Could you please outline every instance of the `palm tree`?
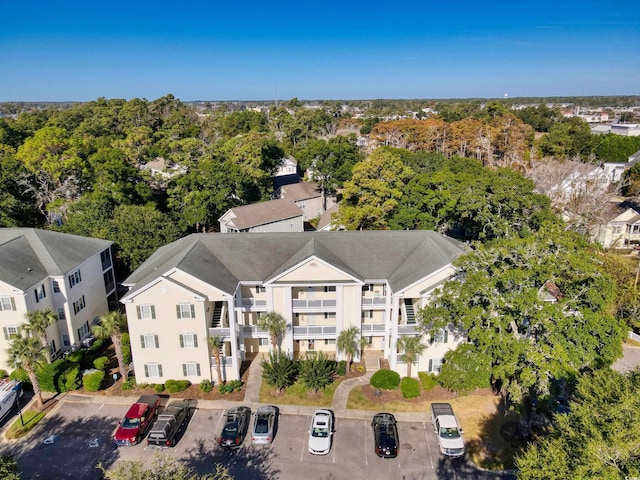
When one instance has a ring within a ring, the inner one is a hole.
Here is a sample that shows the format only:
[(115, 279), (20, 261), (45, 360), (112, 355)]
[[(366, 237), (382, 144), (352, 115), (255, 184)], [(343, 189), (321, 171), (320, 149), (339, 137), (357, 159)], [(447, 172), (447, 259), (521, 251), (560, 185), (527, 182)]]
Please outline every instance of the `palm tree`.
[(223, 383), (221, 369), (220, 349), (224, 346), (224, 342), (221, 336), (208, 336), (207, 341), (208, 345), (216, 361), (218, 381), (219, 386)]
[(99, 324), (93, 326), (91, 330), (95, 337), (102, 340), (110, 338), (114, 346), (121, 377), (125, 380), (129, 369), (124, 363), (124, 359), (122, 349), (122, 334), (126, 332), (127, 328), (127, 320), (125, 315), (118, 311), (111, 311), (111, 312), (101, 315), (99, 320)]
[(357, 338), (360, 332), (356, 326), (352, 326), (345, 330), (342, 330), (338, 336), (336, 343), (336, 346), (338, 353), (345, 353), (347, 357), (347, 371), (351, 371), (351, 365), (353, 358), (359, 351), (359, 344)]
[(8, 353), (8, 359), (9, 363), (12, 367), (24, 369), (27, 373), (38, 401), (38, 409), (42, 408), (44, 402), (42, 396), (36, 373), (36, 369), (46, 360), (45, 349), (37, 338), (29, 336), (19, 336), (12, 339)]
[(368, 338), (364, 337), (360, 337), (358, 341), (359, 350), (361, 362), (363, 361), (364, 351), (370, 344)]
[(258, 320), (258, 329), (267, 330), (270, 336), (272, 351), (276, 351), (279, 346), (279, 340), (286, 330), (287, 324), (285, 319), (277, 312), (271, 311), (262, 316)]
[(51, 362), (51, 359), (48, 342), (46, 335), (46, 331), (48, 327), (56, 323), (58, 317), (50, 307), (45, 309), (28, 312), (25, 315), (27, 322), (22, 328), (26, 332), (37, 337), (45, 352), (47, 364)]
[(407, 376), (411, 378), (411, 365), (426, 348), (426, 345), (422, 344), (420, 336), (400, 336), (397, 341), (397, 348), (403, 352), (401, 359), (407, 363)]

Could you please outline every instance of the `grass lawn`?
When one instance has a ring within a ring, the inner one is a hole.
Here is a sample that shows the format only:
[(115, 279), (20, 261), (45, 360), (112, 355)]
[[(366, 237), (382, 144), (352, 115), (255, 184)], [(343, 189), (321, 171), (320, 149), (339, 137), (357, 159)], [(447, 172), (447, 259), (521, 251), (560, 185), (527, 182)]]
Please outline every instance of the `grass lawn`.
[(24, 426), (18, 417), (6, 432), (6, 439), (18, 439), (25, 435), (30, 431), (43, 419), (47, 412), (46, 410), (39, 412), (32, 410), (22, 412), (22, 418), (24, 422)]
[(279, 392), (262, 380), (259, 399), (261, 403), (278, 404), (289, 404), (318, 407), (330, 407), (332, 402), (334, 392), (340, 382), (335, 382), (325, 388), (320, 390), (315, 394), (311, 392), (301, 382), (297, 382), (283, 391)]

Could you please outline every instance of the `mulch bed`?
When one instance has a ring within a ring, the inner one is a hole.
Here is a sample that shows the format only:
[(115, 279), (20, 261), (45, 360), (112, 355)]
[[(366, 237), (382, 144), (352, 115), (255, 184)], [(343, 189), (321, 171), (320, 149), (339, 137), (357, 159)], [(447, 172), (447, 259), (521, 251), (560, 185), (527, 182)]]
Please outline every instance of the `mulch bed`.
[[(441, 401), (446, 401), (460, 396), (459, 393), (451, 391), (439, 386), (434, 387), (428, 391), (421, 390), (418, 397), (410, 399), (406, 399), (402, 397), (400, 389), (392, 390), (380, 390), (368, 384), (360, 387), (362, 394), (369, 400), (374, 403), (382, 405), (386, 403), (395, 401), (409, 404), (414, 403)], [(479, 389), (473, 392), (475, 395), (483, 395), (490, 396), (494, 395), (491, 389)]]

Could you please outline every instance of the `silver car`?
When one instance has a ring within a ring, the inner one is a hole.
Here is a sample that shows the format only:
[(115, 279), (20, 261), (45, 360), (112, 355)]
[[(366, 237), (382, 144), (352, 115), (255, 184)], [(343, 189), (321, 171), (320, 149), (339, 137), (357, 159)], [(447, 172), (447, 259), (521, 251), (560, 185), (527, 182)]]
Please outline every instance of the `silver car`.
[(333, 413), (329, 410), (321, 409), (315, 411), (313, 415), (309, 432), (308, 450), (311, 454), (318, 455), (325, 455), (329, 453), (331, 446), (331, 441), (333, 433)]
[(263, 406), (258, 408), (255, 414), (254, 419), (251, 437), (252, 444), (270, 444), (273, 440), (275, 432), (275, 427), (278, 414), (278, 408), (274, 406), (271, 405), (267, 406)]

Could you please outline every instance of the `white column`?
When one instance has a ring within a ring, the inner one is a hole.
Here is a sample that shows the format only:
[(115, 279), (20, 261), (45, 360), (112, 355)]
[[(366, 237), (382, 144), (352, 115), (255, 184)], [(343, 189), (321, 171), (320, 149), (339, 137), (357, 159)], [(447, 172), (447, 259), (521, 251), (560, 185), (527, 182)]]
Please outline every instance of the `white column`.
[(390, 328), (385, 330), (385, 357), (389, 360), (390, 368), (395, 371), (397, 364), (397, 348), (396, 346), (398, 335), (399, 306), (401, 297), (397, 295), (393, 295), (392, 300), (392, 309), (390, 319), (391, 323)]

